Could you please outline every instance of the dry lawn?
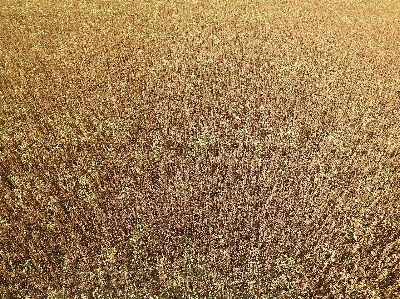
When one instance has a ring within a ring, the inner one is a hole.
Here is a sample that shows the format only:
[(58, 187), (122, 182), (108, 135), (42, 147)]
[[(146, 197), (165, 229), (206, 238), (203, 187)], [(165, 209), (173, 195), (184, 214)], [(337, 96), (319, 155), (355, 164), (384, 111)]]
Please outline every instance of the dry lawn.
[(400, 298), (400, 2), (394, 0), (370, 1), (348, 0), (270, 1), (122, 0), (116, 1), (86, 0), (0, 0), (0, 298)]

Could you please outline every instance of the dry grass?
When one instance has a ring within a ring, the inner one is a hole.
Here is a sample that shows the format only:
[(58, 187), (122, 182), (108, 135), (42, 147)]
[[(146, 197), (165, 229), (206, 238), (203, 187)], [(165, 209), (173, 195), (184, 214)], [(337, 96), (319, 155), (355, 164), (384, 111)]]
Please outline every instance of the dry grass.
[(0, 292), (3, 298), (400, 298), (400, 123), (399, 119), (400, 85), (400, 5), (398, 1), (254, 1), (150, 1), (0, 0)]

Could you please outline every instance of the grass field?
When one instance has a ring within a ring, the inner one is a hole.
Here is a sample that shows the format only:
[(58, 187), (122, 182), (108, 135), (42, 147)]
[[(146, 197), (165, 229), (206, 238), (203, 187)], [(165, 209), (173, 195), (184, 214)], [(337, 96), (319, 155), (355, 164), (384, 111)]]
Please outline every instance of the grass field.
[(70, 0), (0, 0), (0, 298), (400, 298), (400, 1), (315, 0), (301, 1), (247, 0), (243, 1), (149, 0), (86, 1)]

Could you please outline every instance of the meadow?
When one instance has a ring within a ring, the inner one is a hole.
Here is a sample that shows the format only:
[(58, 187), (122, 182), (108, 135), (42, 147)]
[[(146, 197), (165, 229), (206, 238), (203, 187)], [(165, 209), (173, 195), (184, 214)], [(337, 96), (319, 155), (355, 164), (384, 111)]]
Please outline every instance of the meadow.
[(400, 2), (393, 0), (371, 1), (345, 0), (246, 0), (242, 1), (152, 0), (0, 0), (0, 298), (363, 298), (400, 298)]

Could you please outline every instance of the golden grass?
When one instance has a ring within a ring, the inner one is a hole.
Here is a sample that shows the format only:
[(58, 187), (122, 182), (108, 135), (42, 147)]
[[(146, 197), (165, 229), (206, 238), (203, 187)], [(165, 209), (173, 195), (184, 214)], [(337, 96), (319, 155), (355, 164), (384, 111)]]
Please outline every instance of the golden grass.
[(272, 1), (154, 1), (0, 0), (0, 290), (1, 298), (400, 298), (400, 124), (399, 117), (400, 87), (400, 3), (396, 1)]

